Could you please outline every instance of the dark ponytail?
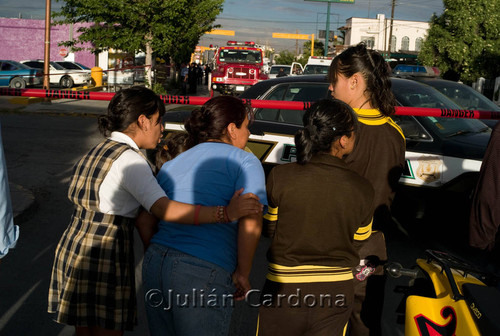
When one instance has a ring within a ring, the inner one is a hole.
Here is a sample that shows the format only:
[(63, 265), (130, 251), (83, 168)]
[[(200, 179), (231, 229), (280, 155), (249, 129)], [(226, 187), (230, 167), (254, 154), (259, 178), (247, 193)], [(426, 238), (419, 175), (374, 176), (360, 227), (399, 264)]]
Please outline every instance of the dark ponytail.
[(349, 105), (337, 99), (323, 99), (313, 104), (304, 114), (303, 121), (304, 128), (298, 131), (295, 136), (295, 141), (297, 152), (297, 160), (299, 164), (306, 164), (316, 153), (329, 153), (331, 148), (332, 143), (344, 135), (350, 137), (352, 133), (357, 130), (357, 117), (355, 113)]
[(337, 80), (337, 76), (340, 74), (348, 78), (359, 72), (363, 75), (367, 86), (366, 93), (373, 108), (379, 109), (381, 113), (387, 116), (394, 114), (395, 110), (396, 101), (391, 89), (391, 80), (390, 82), (391, 71), (389, 66), (382, 55), (376, 51), (368, 49), (364, 43), (360, 43), (345, 50), (333, 60), (329, 70), (329, 78), (331, 83), (335, 84)]
[(239, 129), (248, 113), (248, 108), (241, 99), (231, 96), (217, 96), (207, 101), (201, 108), (192, 112), (190, 117), (185, 121), (184, 126), (190, 137), (190, 147), (211, 139), (221, 139), (225, 133), (228, 125), (234, 123)]
[(140, 86), (136, 86), (118, 91), (113, 97), (108, 105), (107, 114), (98, 117), (98, 124), (100, 132), (106, 137), (114, 131), (124, 132), (131, 124), (136, 123), (140, 115), (144, 114), (148, 119), (158, 111), (160, 116), (160, 121), (165, 112), (165, 106), (161, 99), (151, 90)]

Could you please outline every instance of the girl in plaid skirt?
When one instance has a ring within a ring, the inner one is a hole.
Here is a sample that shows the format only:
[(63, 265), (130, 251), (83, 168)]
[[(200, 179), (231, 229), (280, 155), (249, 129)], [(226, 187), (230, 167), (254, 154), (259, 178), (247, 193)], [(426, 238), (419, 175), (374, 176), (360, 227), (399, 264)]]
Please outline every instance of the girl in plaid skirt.
[[(107, 139), (95, 147), (75, 165), (69, 188), (68, 196), (74, 205), (74, 211), (69, 225), (63, 234), (56, 249), (48, 300), (48, 312), (56, 314), (54, 321), (75, 326), (77, 335), (122, 335), (125, 330), (132, 330), (136, 320), (136, 306), (134, 272), (133, 229), (140, 206), (161, 219), (186, 224), (201, 222), (219, 222), (218, 213), (226, 213), (228, 221), (260, 212), (262, 207), (255, 195), (238, 197), (242, 190), (236, 192), (230, 204), (225, 209), (221, 206), (203, 207), (171, 201), (156, 181), (151, 167), (139, 149), (154, 149), (158, 143), (163, 130), (161, 119), (165, 111), (164, 104), (154, 92), (144, 87), (133, 87), (118, 92), (109, 103), (107, 115), (99, 117), (99, 129)], [(153, 223), (137, 227), (143, 239), (146, 243), (156, 228)]]

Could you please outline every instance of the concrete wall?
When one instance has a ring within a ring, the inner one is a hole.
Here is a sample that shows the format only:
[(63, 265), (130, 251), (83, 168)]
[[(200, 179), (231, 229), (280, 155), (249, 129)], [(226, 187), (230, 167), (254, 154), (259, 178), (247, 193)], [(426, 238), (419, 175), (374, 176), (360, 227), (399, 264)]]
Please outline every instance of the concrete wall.
[[(0, 59), (14, 60), (17, 61), (44, 58), (45, 24), (45, 20), (39, 20), (8, 18), (0, 18)], [(59, 42), (70, 40), (71, 36), (78, 36), (77, 29), (83, 25), (73, 25), (75, 26), (65, 25), (52, 26), (50, 36), (50, 61), (59, 61), (68, 60), (78, 62), (90, 67), (95, 66), (95, 56), (91, 53), (87, 51), (82, 51), (70, 54), (65, 58), (59, 55), (59, 50), (64, 47), (57, 46)]]

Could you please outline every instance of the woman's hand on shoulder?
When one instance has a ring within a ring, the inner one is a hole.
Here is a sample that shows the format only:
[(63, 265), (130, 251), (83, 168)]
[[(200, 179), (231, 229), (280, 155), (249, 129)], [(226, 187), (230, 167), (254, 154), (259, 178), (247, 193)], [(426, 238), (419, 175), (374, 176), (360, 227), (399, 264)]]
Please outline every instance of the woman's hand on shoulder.
[(242, 188), (235, 192), (229, 203), (227, 207), (227, 214), (230, 220), (233, 221), (245, 216), (252, 215), (263, 212), (263, 205), (259, 202), (260, 200), (258, 196), (252, 193), (241, 195), (244, 189)]

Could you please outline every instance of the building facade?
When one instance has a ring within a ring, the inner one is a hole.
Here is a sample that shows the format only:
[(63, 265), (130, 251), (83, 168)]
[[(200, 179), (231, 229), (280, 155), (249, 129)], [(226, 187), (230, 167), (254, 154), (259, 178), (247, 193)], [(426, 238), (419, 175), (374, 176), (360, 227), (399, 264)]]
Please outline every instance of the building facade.
[[(378, 14), (375, 19), (353, 17), (346, 20), (346, 25), (340, 29), (345, 31), (345, 45), (355, 45), (361, 42), (365, 42), (370, 47), (379, 51), (384, 52), (388, 51), (390, 38), (390, 30), (391, 22), (390, 18), (386, 18), (384, 14)], [(418, 54), (426, 37), (430, 26), (428, 22), (399, 20), (393, 20), (391, 46), (391, 53), (410, 54)]]
[[(19, 61), (26, 60), (44, 59), (45, 33), (45, 20), (40, 20), (9, 18), (0, 18), (0, 49), (0, 59)], [(96, 58), (94, 54), (86, 50), (73, 53), (67, 48), (57, 45), (62, 42), (70, 40), (78, 35), (78, 28), (82, 26), (80, 23), (73, 25), (65, 25), (51, 26), (50, 33), (50, 61), (74, 61), (92, 67), (96, 65)]]

